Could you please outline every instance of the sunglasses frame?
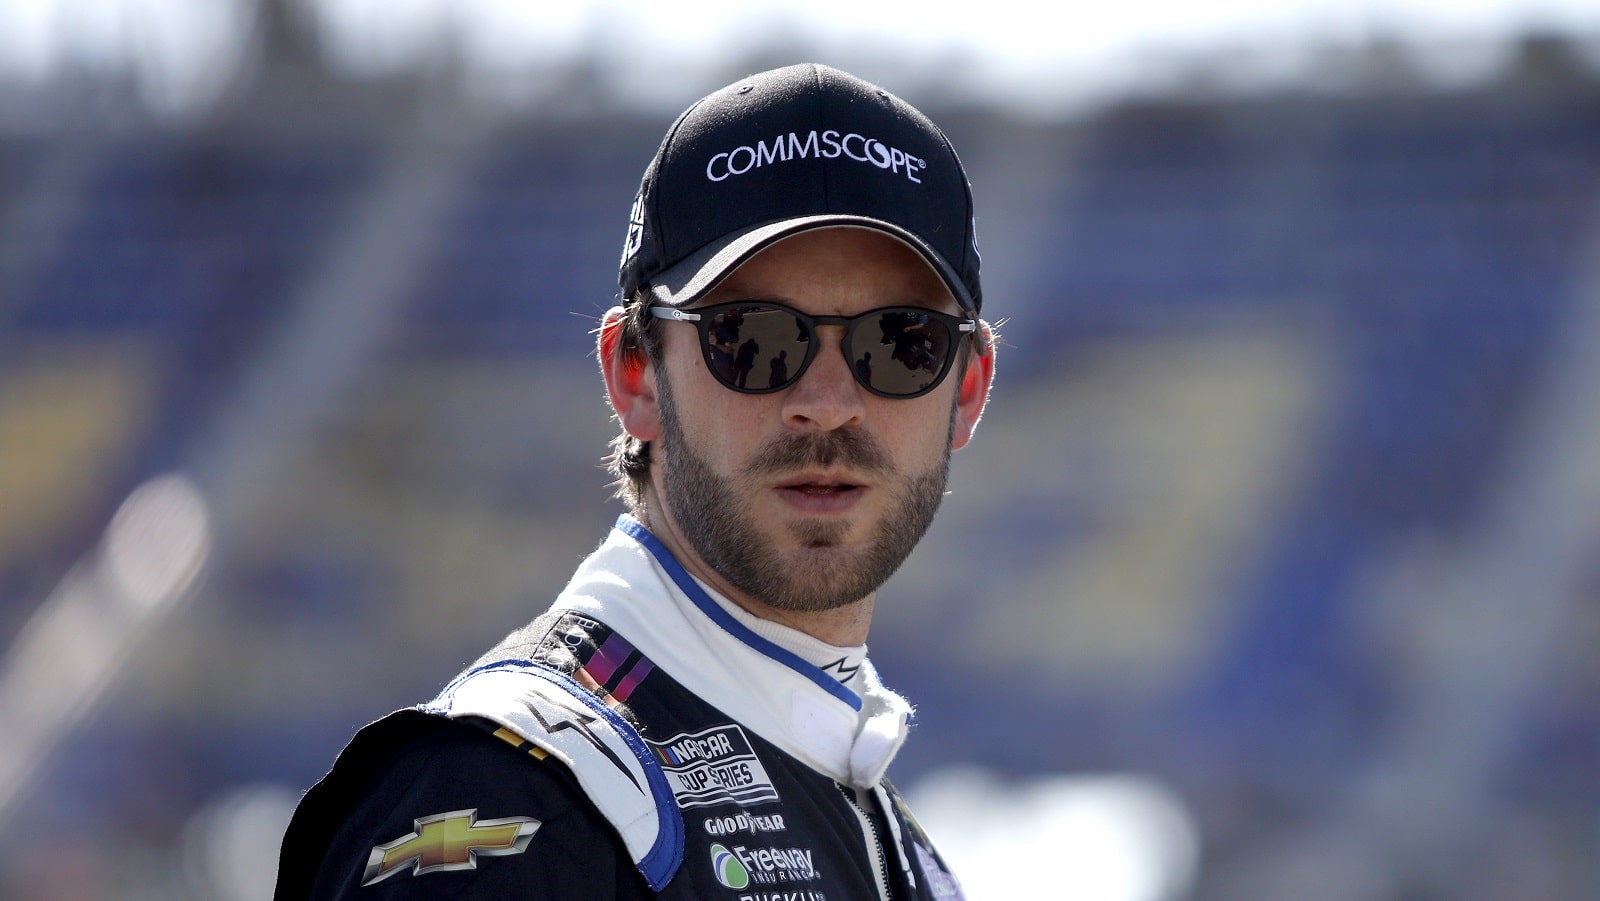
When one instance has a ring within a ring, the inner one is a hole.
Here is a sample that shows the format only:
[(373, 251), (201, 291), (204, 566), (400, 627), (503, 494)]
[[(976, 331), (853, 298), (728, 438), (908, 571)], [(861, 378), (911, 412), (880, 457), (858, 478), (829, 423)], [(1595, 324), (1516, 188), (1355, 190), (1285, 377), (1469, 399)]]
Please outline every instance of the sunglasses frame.
[(877, 396), (893, 399), (910, 399), (922, 396), (936, 389), (948, 375), (957, 356), (962, 335), (976, 333), (979, 321), (923, 307), (898, 305), (878, 308), (853, 316), (811, 316), (783, 304), (769, 301), (739, 300), (686, 310), (664, 305), (651, 305), (648, 310), (655, 318), (692, 324), (699, 334), (701, 351), (708, 369), (717, 381), (734, 392), (749, 394), (770, 394), (790, 388), (803, 376), (815, 358), (819, 341), (808, 340), (803, 358), (788, 381), (779, 387), (754, 388), (737, 386), (721, 374), (712, 353), (711, 329), (715, 315), (726, 310), (742, 307), (759, 310), (775, 310), (787, 313), (807, 327), (814, 338), (820, 325), (838, 325), (846, 328), (840, 347), (847, 363), (855, 358), (851, 348), (854, 334), (861, 325), (887, 313), (902, 312), (931, 317), (950, 331), (951, 339), (940, 370), (926, 386), (911, 394), (895, 394), (882, 391), (864, 381), (854, 365), (848, 367), (857, 383)]

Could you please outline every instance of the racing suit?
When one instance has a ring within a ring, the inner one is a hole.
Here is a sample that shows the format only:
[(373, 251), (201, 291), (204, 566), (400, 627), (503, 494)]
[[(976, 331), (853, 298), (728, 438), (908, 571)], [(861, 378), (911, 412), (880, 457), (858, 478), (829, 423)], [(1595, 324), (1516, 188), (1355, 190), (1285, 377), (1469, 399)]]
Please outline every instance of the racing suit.
[(372, 898), (726, 899), (730, 901), (835, 901), (962, 898), (958, 884), (883, 774), (905, 737), (910, 707), (881, 684), (863, 652), (826, 668), (794, 650), (799, 643), (776, 628), (711, 595), (639, 522), (624, 514), (606, 541), (584, 562), (548, 612), (504, 640), (425, 705), (396, 712), (361, 730), (297, 808), (281, 849), (277, 899)]

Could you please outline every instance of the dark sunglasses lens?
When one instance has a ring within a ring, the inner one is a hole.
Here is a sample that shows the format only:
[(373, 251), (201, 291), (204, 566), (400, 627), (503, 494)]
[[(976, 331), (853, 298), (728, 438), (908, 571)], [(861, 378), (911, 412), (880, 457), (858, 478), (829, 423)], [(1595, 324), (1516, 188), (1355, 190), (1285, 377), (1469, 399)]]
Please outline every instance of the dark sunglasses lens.
[(784, 388), (796, 378), (806, 355), (810, 340), (810, 329), (789, 311), (760, 306), (741, 306), (721, 310), (707, 323), (706, 338), (713, 373), (725, 384), (738, 390), (758, 392)]
[(860, 381), (875, 391), (890, 396), (913, 396), (929, 390), (939, 379), (947, 366), (952, 344), (951, 332), (944, 322), (930, 315), (913, 311), (893, 310), (857, 323), (850, 344), (851, 360)]

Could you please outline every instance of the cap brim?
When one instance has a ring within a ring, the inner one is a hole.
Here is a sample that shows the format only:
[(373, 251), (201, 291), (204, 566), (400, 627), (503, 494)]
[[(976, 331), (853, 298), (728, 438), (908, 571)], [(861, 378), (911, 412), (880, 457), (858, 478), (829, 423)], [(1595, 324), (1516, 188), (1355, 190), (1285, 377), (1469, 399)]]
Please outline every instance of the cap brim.
[(947, 261), (924, 241), (906, 230), (886, 221), (858, 215), (826, 214), (770, 222), (714, 241), (659, 274), (651, 281), (650, 290), (658, 302), (673, 306), (683, 306), (691, 303), (718, 284), (723, 278), (763, 249), (781, 240), (806, 231), (829, 227), (861, 227), (885, 233), (900, 240), (917, 252), (941, 278), (966, 314), (976, 318), (976, 306), (964, 283)]

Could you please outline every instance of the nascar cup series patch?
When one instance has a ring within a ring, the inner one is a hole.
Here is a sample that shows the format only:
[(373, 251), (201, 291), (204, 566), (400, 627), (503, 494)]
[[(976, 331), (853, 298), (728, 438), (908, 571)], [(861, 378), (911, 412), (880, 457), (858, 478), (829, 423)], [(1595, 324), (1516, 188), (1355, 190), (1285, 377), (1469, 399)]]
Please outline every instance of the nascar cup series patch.
[(780, 801), (772, 781), (741, 727), (732, 723), (693, 733), (683, 733), (663, 741), (647, 741), (660, 763), (679, 806), (685, 808), (730, 803), (746, 806)]

